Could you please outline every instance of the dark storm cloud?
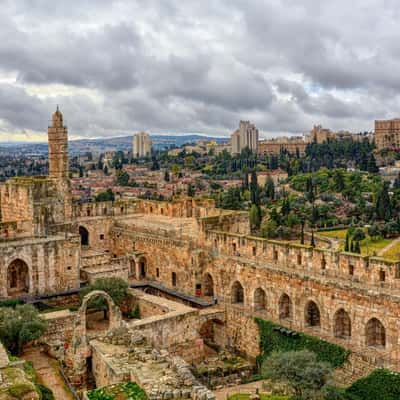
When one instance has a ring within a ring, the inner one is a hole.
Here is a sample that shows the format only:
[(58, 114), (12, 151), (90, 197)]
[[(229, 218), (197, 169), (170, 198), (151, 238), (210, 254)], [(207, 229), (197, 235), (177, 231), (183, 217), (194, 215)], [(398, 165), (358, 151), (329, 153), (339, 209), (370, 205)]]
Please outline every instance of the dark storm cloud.
[(322, 123), (334, 129), (345, 128), (357, 130), (371, 129), (373, 119), (395, 116), (400, 105), (398, 71), (400, 67), (399, 27), (397, 23), (399, 15), (398, 2), (391, 0), (317, 2), (310, 0), (223, 0), (215, 2), (147, 0), (72, 0), (68, 2), (44, 0), (4, 0), (0, 13), (0, 129), (14, 131), (25, 129), (43, 131), (55, 105), (60, 102), (72, 133), (83, 136), (101, 136), (133, 132), (138, 129), (175, 132), (198, 131), (227, 134), (234, 129), (241, 118), (251, 119), (264, 131), (282, 133), (297, 133), (307, 130), (315, 123)]

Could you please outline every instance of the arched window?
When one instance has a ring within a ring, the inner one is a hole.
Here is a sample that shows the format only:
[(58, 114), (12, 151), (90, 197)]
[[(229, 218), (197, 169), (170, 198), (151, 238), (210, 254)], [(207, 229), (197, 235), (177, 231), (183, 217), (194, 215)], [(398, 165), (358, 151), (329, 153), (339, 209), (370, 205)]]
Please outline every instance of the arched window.
[(386, 343), (386, 336), (385, 329), (382, 323), (376, 318), (372, 318), (367, 323), (365, 332), (366, 338), (366, 346), (373, 346), (377, 347), (380, 346), (384, 347)]
[(351, 336), (351, 323), (349, 315), (343, 308), (341, 308), (335, 313), (334, 320), (334, 336), (340, 338), (350, 338)]
[(203, 282), (204, 290), (204, 296), (214, 297), (214, 282), (212, 276), (208, 273), (207, 273), (204, 278), (204, 284)]
[(243, 304), (244, 302), (244, 290), (242, 285), (237, 281), (235, 281), (232, 287), (232, 297), (231, 295), (232, 303), (235, 304)]
[(318, 307), (315, 302), (311, 301), (309, 301), (306, 306), (305, 313), (305, 319), (306, 325), (313, 327), (319, 327), (320, 325), (320, 312)]
[(79, 234), (81, 238), (81, 245), (84, 246), (88, 246), (89, 244), (89, 234), (88, 230), (84, 227), (83, 226), (79, 226)]
[(279, 318), (282, 319), (291, 319), (292, 317), (292, 303), (290, 297), (285, 293), (280, 297), (279, 304)]
[(254, 310), (257, 311), (265, 310), (266, 308), (266, 295), (265, 291), (261, 288), (257, 288), (254, 293)]

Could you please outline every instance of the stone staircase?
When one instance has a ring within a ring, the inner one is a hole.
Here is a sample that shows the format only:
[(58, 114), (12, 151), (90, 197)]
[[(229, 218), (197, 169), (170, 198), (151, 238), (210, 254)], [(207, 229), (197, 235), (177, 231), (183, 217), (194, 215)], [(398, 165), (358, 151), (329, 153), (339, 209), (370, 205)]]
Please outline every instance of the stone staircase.
[(343, 366), (335, 370), (334, 374), (334, 378), (337, 385), (344, 387), (350, 386), (354, 382), (359, 379), (368, 375), (377, 368), (360, 355), (353, 353), (351, 353), (347, 361), (343, 365)]

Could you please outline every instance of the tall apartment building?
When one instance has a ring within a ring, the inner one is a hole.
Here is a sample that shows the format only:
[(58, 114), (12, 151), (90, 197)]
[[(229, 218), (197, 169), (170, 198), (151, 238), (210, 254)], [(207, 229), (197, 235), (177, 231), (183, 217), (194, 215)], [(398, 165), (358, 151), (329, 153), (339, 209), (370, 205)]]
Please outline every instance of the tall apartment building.
[(232, 133), (231, 138), (231, 148), (232, 154), (239, 154), (244, 148), (248, 147), (252, 152), (257, 152), (258, 148), (259, 132), (257, 128), (252, 124), (248, 121), (240, 121), (239, 127), (236, 131)]
[(133, 147), (132, 152), (133, 158), (140, 158), (147, 157), (151, 155), (152, 142), (148, 133), (142, 132), (138, 133), (136, 133), (133, 137)]
[(395, 119), (387, 120), (375, 120), (375, 127), (374, 138), (376, 146), (378, 150), (385, 149), (400, 149), (400, 117)]

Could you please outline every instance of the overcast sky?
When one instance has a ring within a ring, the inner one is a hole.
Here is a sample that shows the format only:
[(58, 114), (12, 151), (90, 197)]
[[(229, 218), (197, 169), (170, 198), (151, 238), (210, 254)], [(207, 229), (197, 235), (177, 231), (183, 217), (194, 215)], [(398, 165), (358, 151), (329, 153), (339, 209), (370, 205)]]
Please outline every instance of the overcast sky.
[(309, 131), (313, 124), (321, 124), (332, 129), (372, 130), (374, 119), (400, 116), (400, 3), (396, 0), (169, 0), (0, 0), (0, 140), (43, 140), (51, 114), (59, 103), (71, 137), (118, 136), (144, 130), (154, 133), (174, 133), (195, 132), (226, 136), (235, 129), (240, 119), (252, 120), (265, 136), (301, 133)]

